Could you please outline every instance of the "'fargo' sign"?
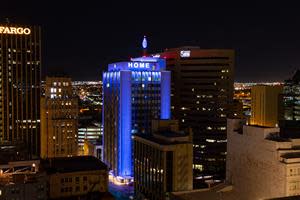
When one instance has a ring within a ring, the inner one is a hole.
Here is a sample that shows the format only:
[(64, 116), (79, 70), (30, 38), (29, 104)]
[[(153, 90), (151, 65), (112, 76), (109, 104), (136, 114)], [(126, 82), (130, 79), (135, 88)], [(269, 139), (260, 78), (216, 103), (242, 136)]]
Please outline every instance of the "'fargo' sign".
[(31, 31), (29, 28), (15, 27), (8, 27), (0, 26), (0, 34), (13, 34), (24, 35), (22, 34), (28, 35), (32, 32)]

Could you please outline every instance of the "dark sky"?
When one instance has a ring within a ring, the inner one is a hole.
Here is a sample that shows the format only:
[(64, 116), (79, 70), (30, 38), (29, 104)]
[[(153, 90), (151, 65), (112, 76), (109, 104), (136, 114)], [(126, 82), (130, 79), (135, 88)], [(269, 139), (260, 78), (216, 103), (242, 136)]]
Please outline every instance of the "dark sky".
[(106, 69), (108, 63), (119, 61), (140, 55), (142, 37), (147, 34), (149, 52), (157, 52), (167, 48), (189, 45), (198, 46), (202, 48), (232, 48), (236, 50), (236, 81), (274, 81), (288, 79), (298, 67), (300, 69), (300, 14), (298, 6), (293, 5), (285, 6), (283, 0), (279, 6), (274, 3), (266, 5), (253, 1), (248, 5), (245, 1), (243, 5), (231, 4), (227, 1), (209, 3), (199, 0), (194, 4), (185, 0), (163, 3), (156, 1), (120, 1), (122, 4), (115, 0), (101, 0), (69, 1), (65, 0), (55, 1), (11, 1), (1, 2), (0, 11), (0, 20), (5, 21), (6, 16), (14, 23), (25, 23), (41, 25), (43, 32), (43, 74), (58, 70), (66, 72), (75, 80), (100, 80), (102, 69)]

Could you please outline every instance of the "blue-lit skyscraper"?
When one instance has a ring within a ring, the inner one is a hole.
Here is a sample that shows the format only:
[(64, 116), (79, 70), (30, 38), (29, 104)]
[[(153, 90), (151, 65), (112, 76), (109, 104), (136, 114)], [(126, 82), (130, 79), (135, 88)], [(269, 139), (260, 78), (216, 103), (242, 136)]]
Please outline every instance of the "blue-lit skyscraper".
[(136, 133), (151, 134), (151, 119), (170, 119), (170, 80), (171, 76), (170, 71), (165, 71), (165, 60), (151, 57), (132, 58), (130, 62), (121, 62), (109, 64), (108, 71), (103, 73), (103, 121), (104, 129), (103, 146), (104, 150), (103, 155), (104, 160), (113, 172), (115, 176), (128, 177), (133, 177), (132, 142), (132, 135)]

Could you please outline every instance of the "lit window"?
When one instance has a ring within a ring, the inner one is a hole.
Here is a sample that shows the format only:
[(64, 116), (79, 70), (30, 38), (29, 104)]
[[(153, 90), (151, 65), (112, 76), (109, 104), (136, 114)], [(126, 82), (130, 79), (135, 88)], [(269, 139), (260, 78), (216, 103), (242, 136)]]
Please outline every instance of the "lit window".
[(206, 139), (206, 142), (213, 143), (217, 141), (213, 139)]
[(107, 88), (111, 86), (110, 85), (108, 82), (106, 85)]
[(195, 169), (199, 169), (197, 170), (203, 171), (203, 165), (198, 164), (194, 164), (193, 167)]

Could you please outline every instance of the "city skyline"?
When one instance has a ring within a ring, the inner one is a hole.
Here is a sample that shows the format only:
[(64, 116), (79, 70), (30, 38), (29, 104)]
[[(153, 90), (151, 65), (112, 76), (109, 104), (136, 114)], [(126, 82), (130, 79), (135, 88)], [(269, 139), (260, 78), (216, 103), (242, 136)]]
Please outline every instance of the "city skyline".
[[(11, 2), (4, 4), (1, 10), (0, 21), (5, 22), (8, 17), (11, 23), (37, 24), (42, 26), (43, 51), (43, 77), (54, 71), (63, 71), (70, 75), (73, 80), (100, 80), (102, 71), (106, 68), (109, 63), (140, 56), (142, 52), (140, 40), (146, 34), (149, 42), (149, 52), (159, 52), (167, 48), (177, 47), (189, 45), (198, 46), (204, 49), (209, 48), (225, 48), (236, 49), (236, 68), (235, 81), (282, 81), (290, 77), (300, 65), (297, 53), (300, 49), (300, 41), (298, 37), (300, 30), (297, 25), (297, 21), (300, 17), (294, 8), (286, 8), (284, 5), (270, 9), (254, 2), (246, 7), (239, 7), (228, 4), (224, 5), (220, 4), (216, 5), (204, 3), (199, 7), (185, 4), (180, 8), (168, 3), (153, 4), (129, 3), (117, 6), (106, 3), (85, 5), (73, 3), (60, 2), (60, 4), (50, 4), (46, 6), (37, 3), (25, 2)], [(161, 12), (154, 12), (156, 6), (160, 8)]]

